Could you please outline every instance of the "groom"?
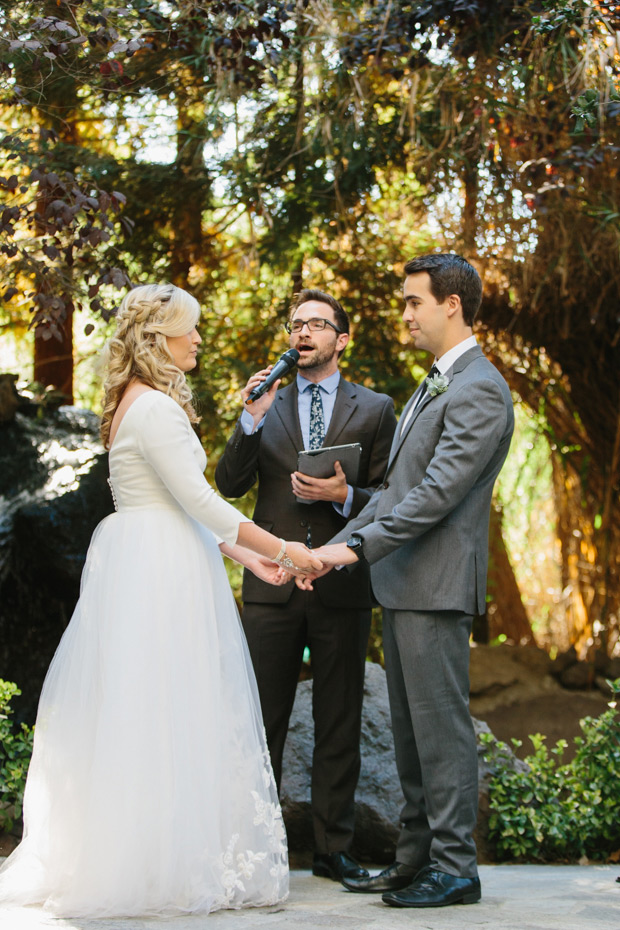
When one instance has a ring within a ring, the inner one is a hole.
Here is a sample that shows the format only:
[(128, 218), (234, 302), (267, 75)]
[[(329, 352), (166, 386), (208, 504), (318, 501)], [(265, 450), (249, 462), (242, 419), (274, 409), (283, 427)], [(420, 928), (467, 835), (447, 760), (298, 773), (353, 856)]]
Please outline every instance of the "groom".
[(483, 290), (478, 274), (468, 262), (456, 254), (430, 254), (405, 264), (404, 318), (416, 348), (430, 352), (436, 359), (430, 374), (406, 405), (395, 435), (384, 480), (359, 515), (316, 554), (327, 564), (340, 565), (369, 562), (374, 593), (383, 608), (384, 652), (398, 772), (405, 801), (395, 862), (376, 876), (342, 880), (350, 891), (383, 893), (383, 902), (395, 907), (429, 907), (479, 901), (480, 889), (473, 836), (477, 814), (477, 746), (469, 709), (469, 643), (473, 614), (484, 612), (488, 548), (488, 527), (493, 485), (507, 455), (514, 423), (511, 395), (505, 380), (484, 356), (471, 332)]

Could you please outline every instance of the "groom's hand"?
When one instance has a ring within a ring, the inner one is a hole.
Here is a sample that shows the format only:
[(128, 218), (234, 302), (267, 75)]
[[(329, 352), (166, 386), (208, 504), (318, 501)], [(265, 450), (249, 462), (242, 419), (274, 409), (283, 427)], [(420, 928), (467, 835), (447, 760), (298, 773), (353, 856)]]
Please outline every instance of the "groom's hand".
[(322, 561), (324, 569), (326, 566), (332, 567), (342, 565), (353, 564), (359, 561), (359, 559), (355, 552), (344, 543), (339, 543), (324, 546), (314, 550), (315, 555)]

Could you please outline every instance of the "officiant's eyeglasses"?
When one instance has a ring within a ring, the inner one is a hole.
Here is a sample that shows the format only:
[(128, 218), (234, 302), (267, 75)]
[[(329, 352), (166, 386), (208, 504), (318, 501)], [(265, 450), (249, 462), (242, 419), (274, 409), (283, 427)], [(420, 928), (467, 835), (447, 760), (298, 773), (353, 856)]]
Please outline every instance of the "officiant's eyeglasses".
[(304, 326), (307, 326), (310, 332), (316, 332), (323, 331), (328, 325), (338, 333), (342, 333), (342, 330), (326, 319), (322, 318), (312, 318), (308, 320), (296, 320), (290, 321), (284, 324), (284, 328), (289, 334), (301, 332)]

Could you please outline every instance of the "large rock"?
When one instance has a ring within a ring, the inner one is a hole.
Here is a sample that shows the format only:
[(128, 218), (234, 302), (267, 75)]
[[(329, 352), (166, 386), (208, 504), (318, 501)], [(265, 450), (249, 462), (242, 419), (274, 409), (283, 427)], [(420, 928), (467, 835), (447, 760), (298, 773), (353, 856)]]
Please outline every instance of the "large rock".
[[(597, 687), (592, 687), (594, 666), (579, 661), (576, 652), (572, 649), (553, 660), (543, 651), (533, 646), (487, 646), (475, 645), (470, 654), (470, 709), (473, 716), (485, 721), (497, 737), (511, 745), (513, 738), (521, 742), (514, 751), (521, 758), (527, 757), (534, 750), (529, 736), (540, 733), (547, 737), (547, 744), (551, 749), (560, 738), (568, 742), (563, 761), (572, 760), (575, 750), (574, 737), (582, 735), (580, 720), (586, 716), (599, 716), (607, 707), (609, 691), (600, 675), (596, 680)], [(597, 666), (613, 671), (613, 660), (606, 660)], [(571, 690), (566, 689), (565, 681), (574, 681)]]
[(620, 656), (609, 657), (605, 652), (598, 649), (588, 662), (579, 659), (575, 650), (572, 646), (568, 651), (559, 655), (552, 664), (551, 672), (564, 688), (571, 690), (590, 690), (594, 685), (604, 694), (608, 696), (611, 690), (606, 680), (614, 681), (620, 677)]
[(593, 666), (585, 662), (579, 662), (567, 667), (560, 675), (560, 682), (563, 687), (572, 690), (585, 690), (593, 685), (595, 677), (595, 671)]
[(547, 653), (534, 646), (520, 646), (510, 645), (492, 646), (476, 644), (470, 651), (470, 707), (473, 715), (484, 718), (485, 713), (518, 701), (542, 697), (549, 694), (561, 692), (562, 688), (552, 676), (553, 664)]
[(67, 407), (39, 416), (28, 416), (18, 412), (12, 421), (0, 425), (0, 677), (17, 682), (23, 695), (14, 701), (16, 719), (33, 722), (41, 686), (49, 663), (72, 613), (79, 594), (80, 577), (91, 535), (97, 523), (114, 508), (107, 483), (107, 457), (98, 437), (99, 419), (91, 412)]
[[(401, 808), (403, 801), (395, 763), (385, 672), (378, 664), (367, 663), (364, 696), (361, 743), (362, 765), (356, 797), (356, 823), (353, 853), (363, 861), (381, 864), (393, 861)], [(310, 789), (313, 737), (313, 725), (311, 703), (312, 681), (304, 681), (298, 685), (284, 757), (284, 769), (282, 789), (282, 804), (291, 852), (297, 853), (313, 849), (313, 840), (310, 801)], [(480, 862), (490, 861), (490, 851), (487, 843), (488, 789), (493, 767), (484, 760), (484, 748), (479, 744), (480, 813), (476, 835)], [(477, 735), (490, 732), (487, 724), (474, 720)], [(515, 767), (524, 765), (507, 752)]]

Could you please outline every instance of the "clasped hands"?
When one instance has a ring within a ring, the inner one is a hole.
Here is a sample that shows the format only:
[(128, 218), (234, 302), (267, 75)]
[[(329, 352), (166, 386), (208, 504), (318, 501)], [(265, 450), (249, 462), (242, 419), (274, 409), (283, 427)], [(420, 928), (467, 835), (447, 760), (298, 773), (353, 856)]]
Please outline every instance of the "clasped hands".
[(279, 586), (287, 583), (294, 579), (298, 587), (302, 590), (313, 590), (313, 581), (326, 574), (336, 566), (352, 564), (358, 561), (357, 555), (343, 543), (323, 546), (314, 550), (308, 549), (303, 543), (295, 542), (286, 542), (287, 553), (295, 564), (296, 571), (287, 570), (263, 557), (258, 557), (250, 569), (262, 580), (274, 585)]
[(350, 564), (354, 564), (359, 561), (358, 557), (353, 550), (348, 547), (345, 543), (339, 543), (320, 547), (312, 551), (315, 557), (321, 561), (323, 567), (319, 570), (313, 571), (301, 576), (297, 576), (295, 580), (298, 588), (302, 590), (313, 590), (313, 581), (325, 575), (336, 566), (344, 566)]
[(309, 575), (317, 575), (323, 570), (323, 563), (308, 546), (298, 542), (288, 541), (284, 544), (287, 557), (285, 565), (267, 557), (254, 555), (251, 561), (244, 563), (255, 575), (263, 581), (276, 586), (280, 586), (289, 582), (295, 578), (304, 579)]

